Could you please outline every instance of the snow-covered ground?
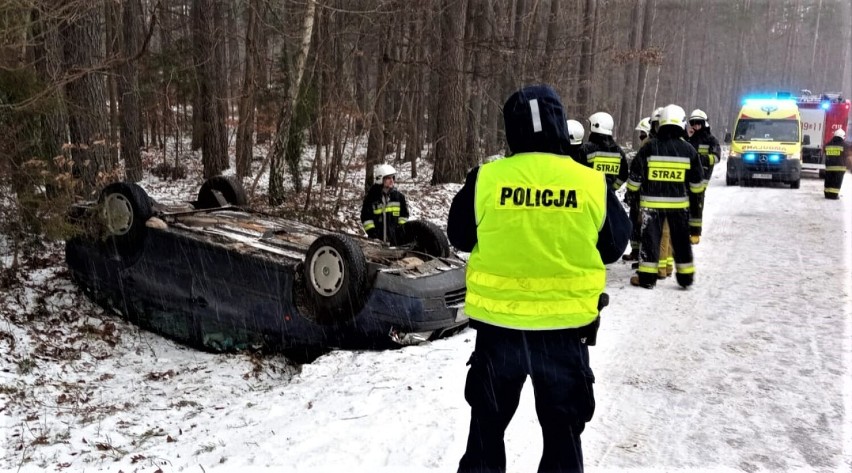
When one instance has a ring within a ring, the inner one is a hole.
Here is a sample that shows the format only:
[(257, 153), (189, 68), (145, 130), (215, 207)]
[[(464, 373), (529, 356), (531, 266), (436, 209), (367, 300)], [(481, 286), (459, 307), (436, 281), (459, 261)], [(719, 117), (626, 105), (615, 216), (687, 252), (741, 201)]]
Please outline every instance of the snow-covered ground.
[[(301, 367), (281, 358), (206, 354), (174, 344), (102, 313), (70, 283), (58, 258), (30, 278), (26, 288), (2, 295), (0, 326), (0, 471), (131, 471), (442, 472), (454, 471), (466, 441), (469, 412), (463, 396), (466, 365), (476, 334), (470, 329), (448, 339), (392, 351), (335, 351)], [(823, 199), (821, 180), (804, 179), (800, 191), (781, 187), (725, 187), (723, 163), (716, 171), (706, 196), (705, 235), (696, 248), (697, 285), (684, 291), (669, 278), (650, 291), (629, 286), (630, 266), (620, 261), (609, 268), (610, 307), (605, 310), (597, 347), (591, 348), (598, 408), (583, 437), (588, 472), (735, 471), (848, 472), (852, 470), (852, 185), (849, 174), (839, 202)], [(535, 472), (542, 444), (529, 385), (506, 435), (509, 472)], [(419, 214), (443, 225), (452, 185), (433, 192), (410, 183), (408, 191), (417, 194)], [(28, 319), (40, 330), (24, 330), (22, 321)]]

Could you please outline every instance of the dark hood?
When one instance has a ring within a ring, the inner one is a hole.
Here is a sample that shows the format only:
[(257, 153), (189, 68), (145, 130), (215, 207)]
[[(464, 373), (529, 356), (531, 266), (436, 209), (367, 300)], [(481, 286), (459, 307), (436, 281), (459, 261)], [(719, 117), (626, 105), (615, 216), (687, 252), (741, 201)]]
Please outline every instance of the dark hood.
[(687, 138), (688, 135), (684, 129), (676, 125), (665, 125), (660, 127), (656, 136), (659, 139), (663, 140), (668, 139)]
[(527, 152), (540, 152), (560, 154), (564, 151), (568, 143), (568, 137), (566, 119), (560, 97), (551, 87), (544, 85), (536, 85), (522, 88), (510, 96), (503, 107), (503, 115), (507, 142), (511, 153), (515, 154)]
[(608, 147), (612, 147), (616, 145), (615, 141), (611, 136), (592, 132), (594, 133), (590, 133), (588, 141), (602, 146)]

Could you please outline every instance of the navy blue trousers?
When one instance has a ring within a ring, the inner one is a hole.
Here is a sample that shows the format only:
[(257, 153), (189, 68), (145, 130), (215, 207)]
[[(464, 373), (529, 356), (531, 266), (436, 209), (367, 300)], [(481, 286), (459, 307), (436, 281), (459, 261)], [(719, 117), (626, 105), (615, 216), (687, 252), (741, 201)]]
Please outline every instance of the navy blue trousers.
[(472, 325), (477, 331), (475, 349), (469, 362), (470, 367), (465, 385), (465, 397), (471, 408), (471, 421), (466, 451), (459, 464), (458, 472), (506, 472), (504, 433), (518, 406), (522, 388), (527, 376), (531, 377), (535, 398), (536, 410), (543, 436), (543, 450), (538, 472), (583, 472), (583, 459), (580, 436), (594, 412), (595, 404), (593, 390), (594, 377), (589, 364), (588, 347), (582, 343), (577, 329), (537, 331), (526, 331), (501, 328), (473, 321)]

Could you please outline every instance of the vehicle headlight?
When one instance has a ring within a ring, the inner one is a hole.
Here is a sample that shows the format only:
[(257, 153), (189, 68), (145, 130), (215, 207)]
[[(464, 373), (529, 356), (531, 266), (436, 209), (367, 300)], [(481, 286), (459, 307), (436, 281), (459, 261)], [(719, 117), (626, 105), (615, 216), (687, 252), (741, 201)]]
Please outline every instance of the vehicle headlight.
[(789, 159), (794, 160), (800, 160), (800, 157), (801, 159), (800, 153), (795, 153), (791, 155), (790, 155)]
[(756, 162), (757, 158), (757, 154), (752, 152), (748, 152), (750, 153), (744, 153), (743, 156), (743, 161), (748, 162)]
[(734, 152), (729, 152), (728, 157), (731, 158), (739, 158), (741, 157), (740, 153)]
[(768, 156), (768, 161), (771, 163), (778, 163), (782, 160), (784, 155), (777, 153), (773, 153)]

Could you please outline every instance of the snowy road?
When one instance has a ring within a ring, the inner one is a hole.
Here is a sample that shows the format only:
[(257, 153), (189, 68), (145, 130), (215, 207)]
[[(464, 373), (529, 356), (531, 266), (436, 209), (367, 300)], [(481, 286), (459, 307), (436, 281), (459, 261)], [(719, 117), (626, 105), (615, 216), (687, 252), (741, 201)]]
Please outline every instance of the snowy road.
[[(741, 188), (724, 186), (724, 170), (720, 165), (707, 193), (704, 236), (696, 251), (697, 283), (686, 292), (667, 279), (651, 291), (629, 286), (630, 266), (619, 261), (610, 268), (608, 291), (611, 297), (597, 345), (592, 350), (598, 408), (583, 437), (588, 472), (739, 471), (850, 472), (852, 463), (852, 182), (847, 182), (840, 201), (825, 201), (820, 180), (806, 179), (799, 190), (776, 187)], [(2, 429), (6, 448), (0, 470), (41, 471), (259, 471), (372, 473), (376, 472), (453, 472), (464, 449), (470, 412), (462, 396), (467, 362), (476, 333), (469, 330), (437, 343), (384, 352), (335, 351), (298, 371), (281, 360), (266, 360), (255, 366), (246, 357), (200, 353), (122, 324), (122, 339), (111, 358), (84, 357), (74, 363), (51, 365), (38, 358), (33, 375), (1, 377), (8, 392), (27, 392), (26, 408), (6, 409)], [(536, 470), (541, 444), (529, 383), (506, 437), (509, 472), (528, 472)], [(74, 290), (59, 281), (55, 306), (79, 303)], [(90, 409), (67, 409), (67, 387), (74, 385)]]

